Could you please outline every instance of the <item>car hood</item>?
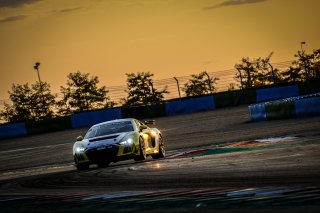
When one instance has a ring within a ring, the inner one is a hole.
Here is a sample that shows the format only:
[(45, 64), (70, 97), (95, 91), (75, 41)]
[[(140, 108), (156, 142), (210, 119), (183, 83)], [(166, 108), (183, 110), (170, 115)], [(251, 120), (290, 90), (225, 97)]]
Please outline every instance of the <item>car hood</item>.
[(129, 134), (133, 133), (131, 132), (126, 132), (124, 133), (120, 133), (116, 134), (108, 135), (101, 136), (88, 139), (84, 139), (82, 142), (84, 143), (87, 148), (96, 148), (101, 146), (110, 145), (114, 145), (119, 142), (126, 136)]

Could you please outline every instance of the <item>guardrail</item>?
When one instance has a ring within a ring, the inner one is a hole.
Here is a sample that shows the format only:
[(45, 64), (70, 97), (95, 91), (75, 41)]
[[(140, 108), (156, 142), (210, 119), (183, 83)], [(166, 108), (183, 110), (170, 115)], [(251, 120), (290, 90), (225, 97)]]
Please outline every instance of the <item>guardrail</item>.
[(320, 116), (320, 93), (316, 93), (308, 95), (294, 97), (273, 101), (256, 104), (249, 105), (249, 109), (251, 120), (255, 122), (260, 121), (279, 119), (290, 118), (298, 118), (307, 117)]

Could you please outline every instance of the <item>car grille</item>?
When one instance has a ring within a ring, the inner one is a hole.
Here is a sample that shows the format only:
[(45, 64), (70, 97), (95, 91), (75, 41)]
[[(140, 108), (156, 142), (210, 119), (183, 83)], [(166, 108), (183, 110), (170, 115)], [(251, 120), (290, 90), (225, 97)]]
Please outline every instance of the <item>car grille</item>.
[(100, 150), (96, 148), (92, 149), (86, 151), (86, 154), (89, 159), (91, 162), (95, 162), (103, 160), (108, 160), (112, 161), (117, 155), (119, 149), (118, 147), (113, 145), (108, 145), (110, 146), (106, 146), (106, 148)]

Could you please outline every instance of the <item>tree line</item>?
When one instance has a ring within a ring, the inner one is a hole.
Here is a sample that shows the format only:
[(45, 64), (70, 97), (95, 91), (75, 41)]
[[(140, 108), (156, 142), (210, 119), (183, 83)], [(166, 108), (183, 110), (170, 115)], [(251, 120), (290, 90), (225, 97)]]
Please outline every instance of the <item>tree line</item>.
[[(97, 76), (92, 76), (88, 73), (82, 73), (78, 71), (67, 75), (67, 80), (66, 85), (60, 87), (60, 93), (62, 97), (58, 97), (57, 94), (52, 94), (49, 83), (40, 81), (33, 84), (13, 84), (10, 92), (8, 91), (11, 104), (4, 103), (4, 109), (0, 111), (0, 118), (8, 122), (34, 121), (61, 116), (66, 116), (78, 112), (112, 107), (118, 104), (110, 100), (106, 86), (98, 87), (99, 80)], [(279, 70), (271, 65), (270, 61), (273, 53), (264, 58), (251, 59), (247, 57), (242, 58), (240, 63), (236, 63), (234, 67), (236, 68), (235, 79), (237, 84), (231, 83), (228, 90), (243, 89), (267, 85), (292, 82), (304, 82), (320, 80), (320, 48), (309, 54), (303, 50), (299, 51), (294, 55), (295, 59), (287, 70)], [(120, 104), (124, 106), (131, 106), (158, 103), (164, 101), (164, 94), (169, 93), (167, 87), (158, 90), (154, 85), (153, 79), (154, 74), (147, 72), (139, 72), (137, 73), (127, 73), (127, 89), (125, 90), (127, 97), (122, 99)], [(187, 97), (200, 95), (211, 94), (215, 92), (218, 78), (209, 76), (207, 72), (203, 71), (198, 74), (192, 74), (190, 79), (184, 84), (182, 89)]]
[(312, 53), (308, 54), (303, 50), (299, 51), (294, 55), (295, 59), (287, 70), (281, 71), (271, 65), (270, 60), (273, 53), (272, 51), (267, 57), (263, 58), (251, 59), (247, 57), (242, 58), (241, 63), (235, 64), (235, 68), (237, 71), (235, 78), (239, 84), (239, 88), (242, 89), (255, 87), (268, 85), (282, 83), (297, 82), (308, 82), (318, 80), (320, 79), (320, 49), (315, 49)]

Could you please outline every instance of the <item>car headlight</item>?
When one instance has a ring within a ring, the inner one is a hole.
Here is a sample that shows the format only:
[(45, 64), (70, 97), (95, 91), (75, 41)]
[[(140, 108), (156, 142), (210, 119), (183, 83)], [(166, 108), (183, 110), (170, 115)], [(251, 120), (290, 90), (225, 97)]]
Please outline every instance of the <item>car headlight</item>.
[(76, 147), (75, 149), (76, 153), (80, 153), (84, 151), (86, 149), (83, 147)]
[(131, 136), (129, 137), (127, 137), (119, 143), (119, 145), (126, 146), (131, 146), (133, 143), (133, 137)]
[(74, 145), (73, 149), (74, 153), (81, 153), (85, 151), (85, 147), (82, 143), (78, 142), (77, 141)]

